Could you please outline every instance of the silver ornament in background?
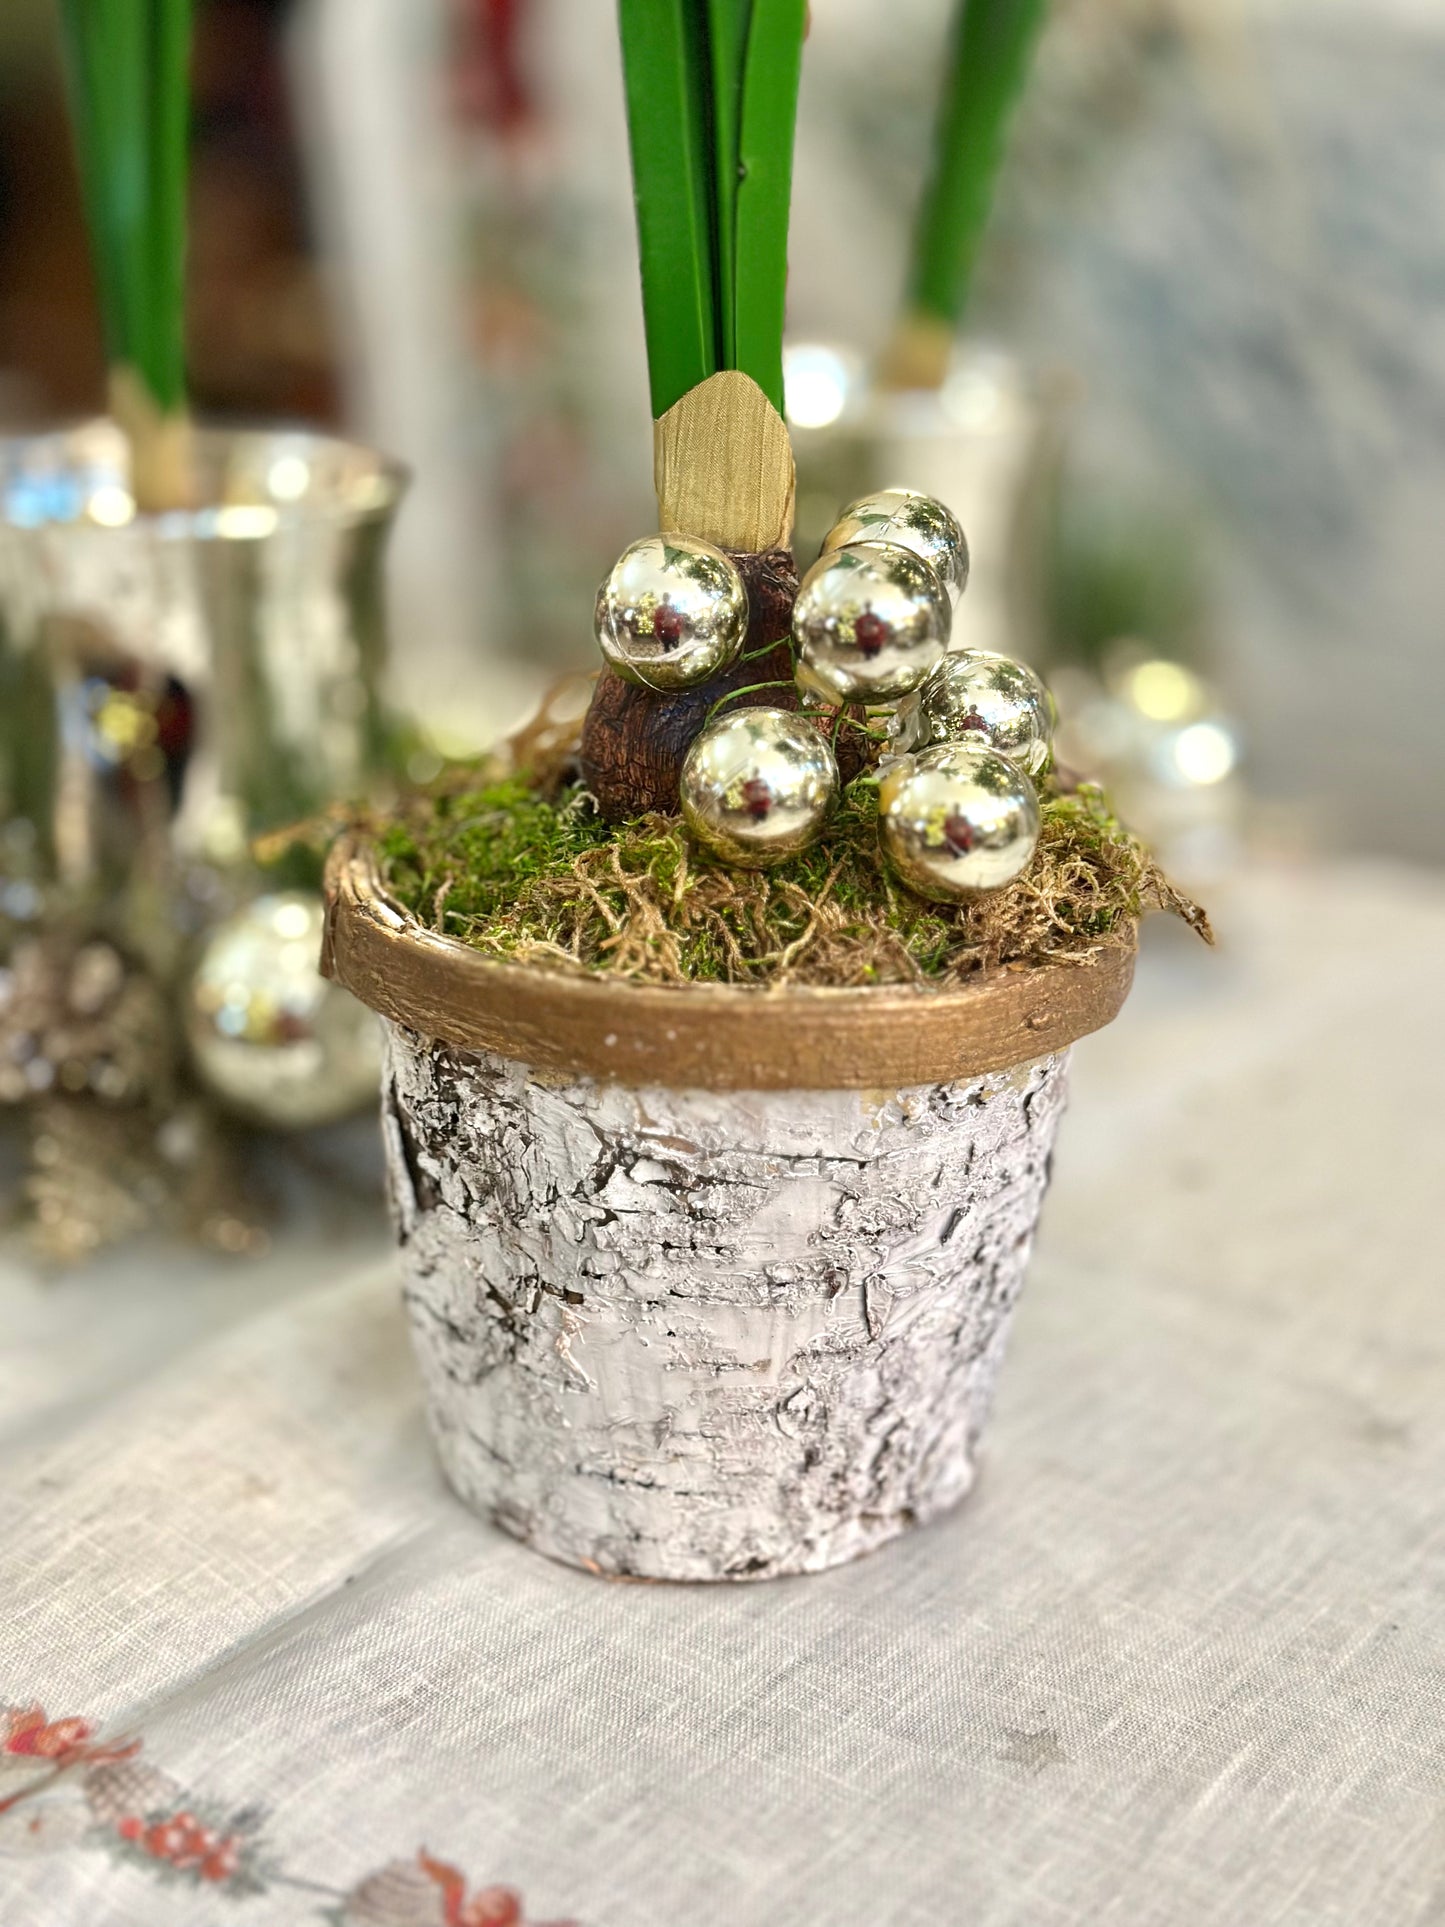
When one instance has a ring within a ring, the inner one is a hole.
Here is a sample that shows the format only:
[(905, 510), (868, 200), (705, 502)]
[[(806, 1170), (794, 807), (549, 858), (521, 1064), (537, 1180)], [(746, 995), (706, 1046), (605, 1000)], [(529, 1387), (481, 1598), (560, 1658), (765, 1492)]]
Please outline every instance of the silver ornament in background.
[(855, 500), (842, 511), (822, 544), (823, 553), (862, 543), (886, 543), (908, 549), (930, 564), (938, 575), (952, 603), (956, 603), (967, 583), (970, 557), (964, 531), (954, 514), (940, 501), (911, 489), (894, 488), (878, 491)]
[(918, 894), (936, 901), (963, 901), (1000, 889), (1021, 875), (1032, 858), (1040, 830), (1040, 809), (1032, 781), (1013, 762), (991, 750), (958, 744), (946, 744), (926, 749), (887, 770), (879, 786), (879, 832), (885, 855), (901, 881)]
[(888, 544), (860, 544), (823, 554), (803, 579), (793, 612), (793, 633), (812, 688), (827, 689), (836, 700), (869, 704), (891, 701), (917, 687), (945, 652), (951, 627), (951, 607), (935, 569), (908, 549)]
[(240, 1115), (277, 1129), (304, 1128), (338, 1121), (374, 1100), (380, 1082), (380, 1037), (375, 1016), (344, 990), (320, 976), (318, 966), (324, 918), (321, 900), (308, 892), (290, 891), (260, 897), (218, 925), (207, 938), (185, 993), (184, 1024), (196, 1071), (210, 1091)]
[(832, 748), (816, 725), (800, 714), (767, 707), (748, 707), (722, 713), (705, 727), (692, 744), (683, 765), (680, 782), (682, 813), (694, 837), (726, 862), (745, 868), (767, 868), (809, 847), (819, 837), (838, 799), (838, 772)]
[(1013, 658), (989, 652), (964, 650), (947, 653), (918, 688), (900, 703), (895, 718), (895, 740), (905, 752), (952, 741), (990, 747), (1014, 761), (1030, 775), (1038, 775), (1048, 762), (1052, 742), (1053, 704), (1047, 688), (1031, 668)]
[(628, 546), (598, 590), (595, 612), (595, 634), (607, 663), (624, 679), (661, 692), (683, 689), (707, 680), (737, 659), (746, 633), (748, 614), (747, 591), (736, 566), (722, 550), (702, 539), (678, 533), (648, 536)]

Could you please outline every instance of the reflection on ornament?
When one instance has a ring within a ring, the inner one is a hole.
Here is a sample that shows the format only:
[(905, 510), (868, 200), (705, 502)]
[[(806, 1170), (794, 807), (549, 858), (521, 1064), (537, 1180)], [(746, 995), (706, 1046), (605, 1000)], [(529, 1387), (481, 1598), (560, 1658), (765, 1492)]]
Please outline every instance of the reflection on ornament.
[(1001, 888), (1021, 874), (1031, 860), (1040, 830), (1039, 803), (1030, 778), (1011, 761), (993, 751), (959, 744), (947, 744), (929, 748), (894, 765), (883, 777), (879, 791), (879, 829), (884, 852), (901, 881), (921, 896), (940, 901), (964, 901)]
[(794, 636), (812, 687), (828, 690), (835, 701), (875, 703), (890, 701), (917, 687), (944, 654), (951, 626), (951, 608), (936, 571), (911, 551), (893, 544), (859, 544), (822, 555), (803, 579), (793, 613)]
[(838, 799), (838, 772), (832, 750), (817, 726), (803, 716), (773, 708), (752, 707), (726, 712), (707, 725), (693, 742), (682, 768), (680, 790), (683, 816), (696, 839), (728, 863), (747, 868), (766, 868), (802, 851), (818, 838)]
[(879, 491), (855, 500), (844, 509), (823, 541), (823, 553), (858, 544), (884, 543), (906, 548), (933, 567), (955, 605), (967, 583), (970, 557), (964, 532), (954, 514), (940, 501), (913, 490), (896, 488)]
[(324, 915), (320, 899), (298, 891), (260, 897), (218, 926), (208, 937), (186, 992), (185, 1029), (197, 1071), (208, 1088), (236, 1112), (274, 1128), (303, 1128), (335, 1121), (361, 1108), (376, 1094), (380, 1068), (380, 1037), (374, 1016), (344, 990), (320, 977), (318, 966)]
[(640, 539), (625, 551), (597, 591), (595, 633), (605, 659), (617, 674), (629, 681), (659, 691), (683, 689), (705, 681), (735, 661), (746, 633), (748, 611), (747, 590), (735, 565), (723, 551), (696, 537), (668, 532)]
[(69, 739), (124, 813), (153, 809), (151, 786), (163, 781), (171, 809), (178, 805), (195, 734), (195, 710), (189, 691), (174, 674), (159, 676), (136, 660), (122, 655), (94, 624), (72, 623), (64, 633), (84, 662), (84, 673), (61, 693), (63, 724)]
[(967, 742), (994, 749), (1036, 776), (1049, 758), (1053, 721), (1051, 698), (1043, 682), (1027, 665), (1009, 657), (981, 651), (958, 651), (947, 654), (918, 688), (898, 705), (894, 733), (901, 749), (914, 750), (946, 742)]

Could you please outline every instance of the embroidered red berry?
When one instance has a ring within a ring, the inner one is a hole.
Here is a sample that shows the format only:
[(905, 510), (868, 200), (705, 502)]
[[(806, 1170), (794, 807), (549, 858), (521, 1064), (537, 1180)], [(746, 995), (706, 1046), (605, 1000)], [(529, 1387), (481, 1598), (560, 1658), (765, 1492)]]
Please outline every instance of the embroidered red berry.
[(131, 1842), (138, 1841), (145, 1835), (146, 1829), (144, 1820), (137, 1815), (128, 1815), (121, 1818), (117, 1825), (117, 1832), (122, 1839)]
[(213, 1853), (209, 1854), (201, 1864), (200, 1872), (202, 1877), (213, 1882), (223, 1882), (234, 1876), (239, 1864), (239, 1849), (235, 1836), (228, 1836)]
[(890, 638), (891, 631), (888, 622), (871, 609), (866, 609), (854, 620), (854, 640), (861, 654), (868, 659), (876, 657)]
[(682, 639), (685, 623), (682, 613), (665, 600), (653, 612), (653, 635), (664, 649), (672, 649)]

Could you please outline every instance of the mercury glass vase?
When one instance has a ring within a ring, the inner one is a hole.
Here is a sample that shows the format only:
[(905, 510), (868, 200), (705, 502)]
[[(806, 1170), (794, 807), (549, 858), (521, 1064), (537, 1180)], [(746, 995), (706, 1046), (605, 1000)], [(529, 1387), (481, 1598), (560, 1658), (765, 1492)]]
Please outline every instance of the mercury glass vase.
[(114, 423), (98, 419), (62, 432), (0, 442), (0, 802), (11, 852), (24, 845), (32, 873), (79, 898), (122, 899), (138, 885), (164, 898), (186, 866), (209, 866), (214, 876), (242, 870), (252, 837), (369, 788), (386, 763), (389, 733), (382, 687), (387, 649), (382, 558), (405, 478), (394, 464), (365, 448), (297, 429), (200, 430), (195, 437), (197, 506), (169, 513), (140, 513), (131, 494), (127, 443)]

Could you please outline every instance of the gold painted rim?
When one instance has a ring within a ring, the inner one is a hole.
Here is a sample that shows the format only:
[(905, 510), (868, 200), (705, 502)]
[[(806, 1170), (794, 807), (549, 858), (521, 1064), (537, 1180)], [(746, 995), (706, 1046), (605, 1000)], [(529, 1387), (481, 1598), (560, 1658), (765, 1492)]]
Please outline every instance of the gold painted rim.
[(1054, 1052), (1109, 1023), (1123, 1005), (1132, 981), (1137, 942), (1133, 925), (1082, 964), (1005, 968), (950, 989), (682, 986), (642, 984), (494, 960), (457, 940), (429, 932), (388, 897), (369, 848), (344, 839), (328, 860), (322, 971), (384, 1017), (445, 1045), (500, 1054), (544, 1075), (717, 1091), (797, 1089), (896, 1089), (1001, 1071)]

